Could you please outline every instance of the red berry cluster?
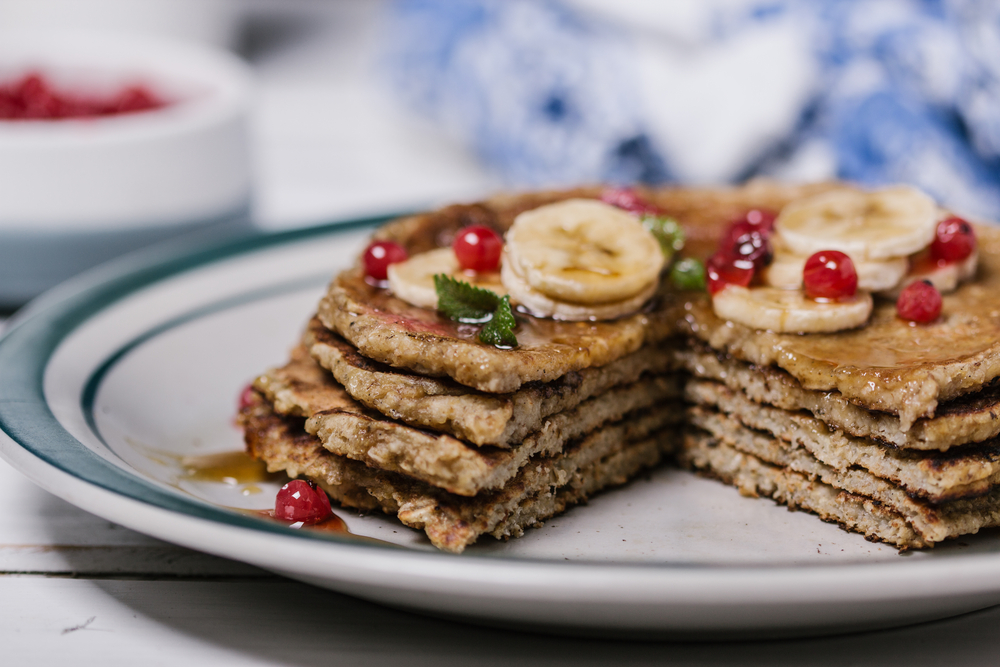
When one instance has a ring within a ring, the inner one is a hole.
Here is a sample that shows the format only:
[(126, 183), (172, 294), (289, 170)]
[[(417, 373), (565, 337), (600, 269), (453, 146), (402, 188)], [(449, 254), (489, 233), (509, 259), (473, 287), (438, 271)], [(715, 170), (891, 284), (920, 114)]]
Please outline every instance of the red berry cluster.
[[(459, 265), (464, 270), (478, 272), (495, 271), (499, 269), (503, 247), (503, 240), (497, 232), (485, 226), (470, 226), (459, 231), (452, 246)], [(366, 276), (376, 281), (386, 281), (388, 268), (392, 264), (402, 262), (408, 259), (408, 253), (400, 244), (390, 241), (375, 241), (368, 246), (363, 256), (363, 262)]]
[(32, 73), (6, 85), (0, 84), (0, 120), (51, 120), (108, 116), (146, 111), (163, 107), (166, 103), (146, 87), (139, 85), (128, 86), (109, 98), (90, 97), (58, 91), (38, 73)]
[[(930, 247), (930, 258), (933, 263), (939, 266), (961, 262), (969, 258), (976, 249), (976, 240), (974, 232), (969, 222), (956, 216), (951, 216), (938, 223), (934, 239)], [(937, 288), (928, 280), (919, 280), (908, 285), (900, 294), (897, 300), (897, 313), (900, 318), (913, 322), (922, 323), (932, 322), (940, 316), (943, 304), (942, 296)]]
[(727, 285), (731, 284), (746, 287), (751, 283), (756, 272), (770, 264), (773, 257), (773, 253), (770, 241), (776, 214), (768, 210), (755, 209), (746, 212), (743, 216), (732, 221), (721, 238), (716, 251), (706, 263), (707, 285), (710, 293), (715, 294)]

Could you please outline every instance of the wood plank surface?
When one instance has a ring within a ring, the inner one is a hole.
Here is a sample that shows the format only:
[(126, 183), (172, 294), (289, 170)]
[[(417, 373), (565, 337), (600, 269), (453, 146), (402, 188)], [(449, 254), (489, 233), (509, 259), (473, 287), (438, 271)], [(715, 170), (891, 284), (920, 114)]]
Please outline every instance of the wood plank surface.
[(0, 643), (3, 647), (1, 665), (69, 664), (82, 666), (135, 665), (311, 665), (464, 666), (530, 667), (537, 665), (737, 665), (778, 667), (797, 665), (996, 665), (996, 637), (1000, 622), (1000, 607), (946, 621), (896, 630), (821, 639), (760, 642), (634, 642), (556, 637), (477, 627), (400, 612), (289, 581), (237, 581), (215, 582), (90, 580), (5, 576), (0, 582)]
[(162, 577), (194, 576), (239, 577), (271, 577), (271, 575), (251, 566), (197, 552), (148, 537), (87, 513), (44, 491), (4, 462), (0, 460), (0, 507), (6, 508), (0, 514), (0, 573), (38, 573), (104, 576), (119, 575)]

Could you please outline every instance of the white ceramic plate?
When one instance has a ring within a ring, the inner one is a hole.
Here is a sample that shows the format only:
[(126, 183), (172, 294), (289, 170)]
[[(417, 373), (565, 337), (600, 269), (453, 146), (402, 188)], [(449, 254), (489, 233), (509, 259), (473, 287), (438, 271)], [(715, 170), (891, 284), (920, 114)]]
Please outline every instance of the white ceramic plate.
[(0, 454), (44, 488), (84, 509), (144, 533), (204, 551), (252, 563), (312, 583), (392, 605), (486, 622), (590, 633), (754, 636), (833, 632), (929, 620), (1000, 603), (1000, 537), (993, 530), (925, 552), (904, 555), (768, 501), (743, 498), (731, 488), (668, 468), (601, 496), (506, 544), (487, 538), (460, 556), (438, 553), (419, 534), (388, 518), (339, 510), (354, 536), (297, 530), (231, 508), (268, 508), (277, 484), (246, 485), (199, 482), (183, 477), (178, 457), (241, 449), (242, 442), (232, 421), (241, 389), (264, 368), (282, 363), (332, 274), (352, 262), (375, 221), (358, 222), (267, 236), (209, 249), (158, 249), (110, 265), (51, 292), (13, 319), (0, 346)]

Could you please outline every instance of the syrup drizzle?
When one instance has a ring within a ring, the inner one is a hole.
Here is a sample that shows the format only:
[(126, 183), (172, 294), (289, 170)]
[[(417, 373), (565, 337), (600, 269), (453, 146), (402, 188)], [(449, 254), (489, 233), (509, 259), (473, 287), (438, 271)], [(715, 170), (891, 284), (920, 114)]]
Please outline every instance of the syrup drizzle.
[(249, 514), (277, 521), (293, 529), (300, 529), (302, 528), (347, 534), (351, 534), (346, 524), (340, 517), (333, 512), (328, 518), (316, 523), (308, 524), (301, 522), (290, 523), (276, 518), (273, 510), (264, 510), (260, 511), (246, 510)]
[[(197, 456), (184, 456), (180, 458), (180, 464), (183, 469), (183, 479), (194, 481), (222, 483), (231, 486), (246, 484), (250, 485), (260, 482), (276, 481), (280, 479), (280, 475), (276, 473), (268, 473), (264, 462), (252, 458), (243, 451), (233, 451)], [(260, 492), (260, 488), (256, 486), (256, 492)]]
[[(182, 479), (192, 481), (221, 483), (232, 487), (243, 486), (241, 491), (243, 495), (257, 494), (263, 491), (256, 483), (277, 482), (284, 478), (283, 473), (269, 473), (264, 462), (251, 457), (243, 450), (232, 451), (196, 456), (180, 456), (180, 464), (183, 470)], [(346, 524), (340, 517), (333, 513), (326, 519), (314, 524), (305, 524), (301, 522), (289, 523), (276, 518), (273, 510), (251, 510), (229, 507), (242, 513), (277, 521), (294, 529), (304, 528), (346, 534), (350, 534)]]

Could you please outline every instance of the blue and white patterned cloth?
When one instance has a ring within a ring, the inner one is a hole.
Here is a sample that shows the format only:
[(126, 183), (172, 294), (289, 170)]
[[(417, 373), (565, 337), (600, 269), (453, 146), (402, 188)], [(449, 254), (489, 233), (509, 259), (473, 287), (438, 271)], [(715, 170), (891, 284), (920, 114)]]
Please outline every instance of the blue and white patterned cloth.
[(832, 0), (825, 2), (738, 0), (688, 0), (667, 2), (576, 0), (396, 0), (386, 38), (387, 72), (406, 102), (443, 125), (513, 184), (538, 186), (590, 182), (725, 182), (763, 175), (799, 180), (836, 177), (872, 185), (911, 182), (965, 214), (1000, 219), (1000, 3), (993, 0)]

